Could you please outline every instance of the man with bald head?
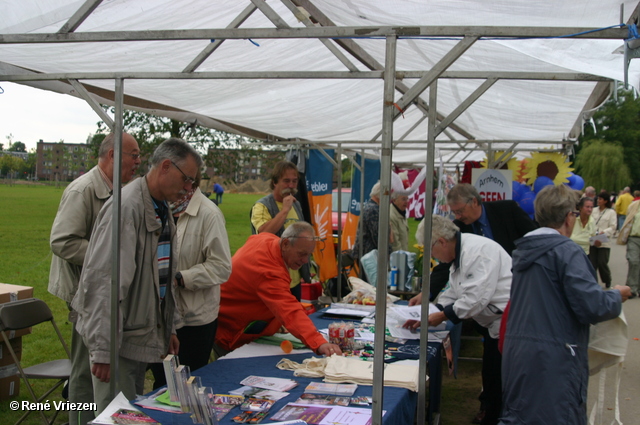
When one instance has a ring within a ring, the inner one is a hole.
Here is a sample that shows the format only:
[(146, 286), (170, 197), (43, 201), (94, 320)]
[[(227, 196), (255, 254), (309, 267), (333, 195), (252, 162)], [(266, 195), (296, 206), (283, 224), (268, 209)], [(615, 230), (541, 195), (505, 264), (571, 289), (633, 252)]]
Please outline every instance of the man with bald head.
[(130, 401), (144, 389), (140, 377), (147, 363), (161, 362), (167, 353), (178, 354), (178, 344), (174, 323), (175, 304), (173, 291), (177, 262), (175, 240), (175, 225), (167, 202), (175, 202), (191, 190), (199, 170), (203, 163), (198, 153), (184, 140), (171, 138), (158, 145), (150, 160), (151, 168), (144, 177), (136, 180), (122, 189), (120, 224), (120, 287), (118, 331), (120, 337), (116, 347), (119, 356), (117, 375), (112, 376), (110, 361), (111, 277), (113, 244), (112, 235), (113, 221), (112, 200), (107, 201), (99, 215), (88, 245), (86, 259), (72, 306), (78, 313), (77, 329), (89, 350), (95, 401), (99, 413), (111, 402), (109, 379), (117, 379), (119, 388)]
[[(97, 165), (68, 185), (64, 192), (51, 230), (50, 243), (53, 254), (50, 272), (48, 291), (70, 304), (76, 292), (90, 236), (99, 212), (111, 195), (113, 187), (114, 155), (115, 134), (111, 133), (105, 137), (99, 148)], [(89, 363), (89, 353), (73, 324), (71, 350), (72, 371), (69, 380), (69, 401), (75, 403), (93, 403), (93, 395), (91, 373)], [(137, 142), (133, 136), (123, 132), (122, 141), (122, 166), (121, 183), (127, 183), (133, 178), (140, 164), (140, 151)], [(89, 410), (69, 412), (69, 424), (86, 423), (94, 418), (93, 412)], [(70, 323), (75, 324), (75, 313), (70, 310)]]
[(316, 353), (328, 356), (342, 353), (337, 345), (331, 344), (319, 333), (289, 288), (290, 279), (288, 269), (298, 270), (307, 263), (315, 247), (316, 240), (313, 227), (307, 222), (293, 222), (283, 233), (281, 238), (271, 233), (266, 232), (251, 236), (232, 258), (232, 270), (230, 278), (221, 288), (221, 298), (215, 349), (218, 354), (224, 354), (260, 337), (274, 334), (283, 326)]

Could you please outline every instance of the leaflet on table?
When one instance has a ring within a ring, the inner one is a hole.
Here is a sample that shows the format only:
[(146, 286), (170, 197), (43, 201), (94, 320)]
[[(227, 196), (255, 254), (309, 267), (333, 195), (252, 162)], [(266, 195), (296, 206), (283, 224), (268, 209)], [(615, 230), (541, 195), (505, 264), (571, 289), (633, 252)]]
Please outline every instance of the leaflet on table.
[(122, 425), (161, 425), (159, 423), (147, 415), (142, 412), (137, 410), (127, 409), (120, 409), (111, 415), (112, 420), (117, 424)]
[(305, 393), (346, 396), (350, 396), (354, 394), (357, 388), (357, 384), (340, 384), (332, 383), (314, 382), (310, 382), (305, 389)]
[(272, 390), (268, 390), (260, 388), (247, 386), (244, 386), (228, 392), (234, 395), (239, 395), (247, 397), (255, 397), (266, 398), (277, 401), (289, 395), (289, 393), (285, 392)]
[[(393, 317), (388, 317), (387, 324), (387, 329), (392, 337), (406, 339), (420, 339), (420, 328), (415, 331), (401, 327), (405, 322), (404, 320), (398, 321)], [(444, 326), (439, 326), (435, 327), (429, 327), (428, 341), (433, 342), (439, 342), (450, 332), (444, 329)], [(442, 328), (443, 330), (438, 330)]]
[(328, 309), (323, 312), (323, 315), (334, 316), (347, 317), (355, 319), (369, 318), (375, 316), (375, 306), (368, 306), (356, 305), (340, 303), (333, 303)]
[[(337, 423), (341, 424), (360, 425), (368, 425), (372, 423), (371, 415), (372, 409), (337, 406), (312, 406), (293, 403), (289, 403), (278, 412), (271, 417), (272, 420), (291, 420), (295, 419), (304, 420), (307, 424), (314, 425), (333, 425)], [(383, 411), (383, 415), (387, 412)]]
[(293, 380), (289, 379), (278, 378), (272, 377), (267, 377), (253, 376), (253, 375), (246, 378), (239, 383), (247, 386), (262, 388), (272, 390), (281, 391), (285, 392), (297, 386), (297, 382)]
[(133, 403), (137, 405), (145, 408), (167, 412), (174, 413), (182, 413), (182, 410), (180, 406), (180, 402), (174, 402), (170, 401), (170, 395), (167, 388), (161, 388), (161, 389), (147, 397), (143, 396), (139, 396)]
[[(395, 316), (398, 320), (402, 319), (406, 321), (407, 320), (421, 320), (421, 316), (422, 306), (420, 305), (408, 306), (394, 305), (389, 307), (389, 311), (388, 315)], [(433, 303), (429, 303), (429, 315), (440, 311)], [(442, 325), (442, 329), (436, 329), (438, 330), (442, 330), (446, 327)]]
[(121, 409), (136, 410), (121, 391), (101, 413), (100, 415), (93, 420), (93, 424), (100, 425), (112, 425), (116, 423), (111, 416), (115, 413)]
[(350, 404), (351, 398), (342, 396), (322, 394), (316, 394), (304, 393), (295, 402), (296, 404), (319, 405), (332, 405), (347, 406)]

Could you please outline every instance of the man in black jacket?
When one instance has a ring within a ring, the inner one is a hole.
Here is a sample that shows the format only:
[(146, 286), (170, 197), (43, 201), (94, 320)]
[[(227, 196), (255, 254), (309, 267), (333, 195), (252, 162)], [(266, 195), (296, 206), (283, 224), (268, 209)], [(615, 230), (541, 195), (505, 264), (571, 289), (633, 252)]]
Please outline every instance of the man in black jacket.
[[(534, 230), (538, 227), (518, 205), (515, 201), (507, 200), (503, 201), (483, 202), (475, 187), (469, 184), (461, 183), (453, 187), (447, 195), (447, 201), (450, 208), (455, 217), (454, 224), (460, 228), (461, 233), (472, 233), (488, 237), (502, 246), (510, 256), (515, 247), (514, 241), (522, 237), (530, 231)], [(434, 299), (446, 284), (448, 280), (450, 263), (441, 263), (433, 269), (431, 276), (430, 300)], [(421, 304), (422, 294), (418, 294), (410, 300), (410, 305)], [(421, 221), (416, 234), (419, 242), (424, 232), (423, 225)]]

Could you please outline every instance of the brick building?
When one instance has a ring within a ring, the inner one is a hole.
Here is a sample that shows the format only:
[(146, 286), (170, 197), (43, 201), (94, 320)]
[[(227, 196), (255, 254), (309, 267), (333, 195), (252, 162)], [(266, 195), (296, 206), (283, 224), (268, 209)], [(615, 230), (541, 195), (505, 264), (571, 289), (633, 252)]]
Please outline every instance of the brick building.
[(91, 146), (87, 144), (79, 144), (56, 142), (51, 143), (40, 140), (37, 145), (36, 153), (37, 157), (36, 164), (36, 175), (39, 180), (57, 181), (71, 181), (90, 169), (96, 161), (93, 157), (91, 150)]

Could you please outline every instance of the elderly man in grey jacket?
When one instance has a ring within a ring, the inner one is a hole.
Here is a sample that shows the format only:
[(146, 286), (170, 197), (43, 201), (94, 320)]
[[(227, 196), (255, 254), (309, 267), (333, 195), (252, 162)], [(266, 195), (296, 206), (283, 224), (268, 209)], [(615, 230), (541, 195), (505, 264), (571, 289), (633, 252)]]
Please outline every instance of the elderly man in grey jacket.
[[(498, 339), (502, 314), (509, 300), (512, 274), (511, 269), (511, 258), (499, 244), (488, 238), (468, 233), (460, 233), (459, 229), (453, 222), (435, 214), (432, 219), (431, 251), (433, 257), (441, 262), (450, 263), (449, 285), (439, 297), (437, 305), (441, 311), (428, 315), (428, 326), (436, 326), (446, 320), (458, 323), (463, 319), (472, 318), (477, 324), (476, 329), (483, 337), (483, 353), (482, 376), (485, 414), (481, 421), (482, 425), (493, 425), (497, 424), (501, 408), (501, 355), (498, 349)], [(404, 327), (417, 328), (421, 323), (409, 320)]]
[(89, 351), (92, 368), (94, 393), (98, 412), (102, 411), (111, 401), (109, 381), (117, 378), (119, 388), (127, 398), (133, 399), (140, 388), (139, 376), (147, 363), (158, 362), (168, 353), (177, 354), (179, 345), (174, 326), (175, 301), (173, 293), (177, 259), (175, 255), (175, 227), (167, 202), (176, 201), (191, 189), (202, 161), (197, 152), (182, 139), (168, 139), (157, 148), (151, 158), (151, 169), (145, 176), (127, 185), (122, 192), (121, 220), (120, 267), (119, 330), (119, 338), (116, 344), (119, 365), (117, 375), (111, 370), (110, 353), (112, 238), (113, 217), (111, 200), (107, 202), (99, 215), (87, 249), (87, 256), (72, 307), (78, 312), (77, 330), (82, 336)]
[[(99, 212), (112, 193), (114, 164), (114, 148), (115, 134), (111, 133), (101, 143), (98, 154), (98, 164), (89, 171), (69, 184), (63, 193), (59, 208), (51, 230), (50, 244), (53, 253), (48, 288), (49, 292), (70, 304), (76, 292), (90, 236)], [(72, 329), (71, 350), (72, 371), (69, 380), (69, 401), (75, 403), (92, 403), (94, 398), (88, 352), (74, 325)], [(127, 183), (133, 178), (140, 163), (140, 151), (137, 142), (133, 136), (123, 133), (122, 140), (122, 151), (121, 183)], [(85, 424), (95, 417), (91, 410), (69, 411), (69, 421), (70, 425)], [(70, 322), (75, 323), (75, 312), (70, 311)]]

